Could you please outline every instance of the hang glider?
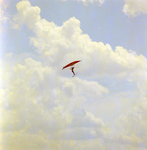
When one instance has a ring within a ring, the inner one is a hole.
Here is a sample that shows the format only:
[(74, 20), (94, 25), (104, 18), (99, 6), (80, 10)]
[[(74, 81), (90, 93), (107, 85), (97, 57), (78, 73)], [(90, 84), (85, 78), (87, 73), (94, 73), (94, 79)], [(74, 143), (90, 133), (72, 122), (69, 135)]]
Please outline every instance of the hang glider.
[(80, 62), (82, 60), (77, 60), (79, 61), (74, 61), (68, 64), (62, 68), (62, 70), (66, 68), (71, 67), (70, 70), (72, 71), (73, 75), (73, 77), (76, 75), (74, 71), (74, 65)]

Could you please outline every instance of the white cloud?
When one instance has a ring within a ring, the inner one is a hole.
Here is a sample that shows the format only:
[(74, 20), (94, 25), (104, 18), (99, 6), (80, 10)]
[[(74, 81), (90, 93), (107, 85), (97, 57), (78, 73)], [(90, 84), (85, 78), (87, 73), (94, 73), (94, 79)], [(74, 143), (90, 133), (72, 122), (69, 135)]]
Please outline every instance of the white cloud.
[(79, 2), (83, 2), (84, 5), (89, 5), (91, 3), (98, 3), (99, 5), (99, 6), (103, 4), (105, 0), (76, 0)]
[(135, 17), (142, 13), (142, 14), (146, 14), (147, 12), (147, 1), (145, 0), (125, 0), (125, 4), (123, 8), (123, 12), (128, 16), (130, 17), (131, 15), (131, 17)]
[(100, 127), (98, 128), (104, 127), (104, 123), (99, 119), (94, 117), (94, 115), (90, 113), (87, 113), (83, 110), (85, 109), (74, 109), (72, 112), (73, 117), (72, 121), (70, 125), (70, 127), (89, 127), (96, 128)]
[[(88, 112), (84, 109), (85, 105), (85, 99), (89, 100), (88, 94), (94, 97), (95, 102), (100, 95), (108, 90), (95, 82), (83, 80), (75, 77), (72, 83), (69, 79), (59, 77), (53, 68), (45, 66), (40, 62), (36, 61), (31, 58), (25, 59), (25, 64), (17, 64), (12, 68), (4, 68), (5, 71), (8, 76), (2, 76), (9, 83), (0, 91), (1, 101), (0, 103), (2, 116), (0, 120), (1, 128), (0, 130), (3, 137), (2, 145), (6, 145), (4, 143), (7, 139), (7, 145), (5, 147), (10, 149), (11, 142), (18, 142), (18, 145), (13, 144), (13, 149), (19, 146), (20, 149), (25, 149), (24, 141), (25, 140), (30, 149), (34, 148), (39, 149), (43, 147), (50, 148), (55, 148), (54, 143), (61, 143), (56, 145), (62, 149), (64, 146), (67, 150), (68, 145), (70, 148), (70, 143), (76, 143), (71, 146), (79, 149), (84, 149), (85, 145), (89, 148), (93, 149), (97, 146), (104, 150), (107, 146), (112, 147), (118, 147), (117, 143), (131, 144), (134, 149), (134, 145), (143, 143), (147, 140), (144, 137), (147, 132), (139, 132), (139, 129), (146, 130), (146, 126), (145, 115), (142, 119), (134, 117), (127, 119), (127, 125), (121, 120), (117, 130), (120, 132), (115, 133), (116, 129), (108, 128), (101, 119), (96, 117), (91, 113)], [(131, 130), (133, 125), (140, 121), (142, 126), (138, 127), (139, 138), (135, 129)], [(145, 114), (146, 107), (145, 103), (138, 107), (138, 112)], [(97, 145), (97, 143), (94, 139), (103, 141), (101, 144)], [(93, 144), (89, 143), (91, 139)], [(87, 143), (83, 143), (86, 139)], [(137, 120), (134, 122), (133, 118)], [(84, 140), (82, 142), (78, 140)]]
[(8, 13), (4, 11), (4, 7), (5, 9), (7, 7), (7, 3), (3, 3), (5, 2), (2, 0), (0, 2), (0, 22), (3, 23), (5, 23), (8, 19), (9, 21), (9, 14)]
[[(145, 59), (142, 55), (138, 56), (132, 51), (128, 52), (128, 51), (121, 47), (116, 47), (114, 52), (109, 44), (104, 45), (103, 43), (99, 42), (99, 43), (91, 41), (90, 37), (86, 34), (82, 34), (82, 30), (80, 28), (80, 21), (75, 18), (74, 17), (63, 23), (61, 27), (56, 26), (53, 22), (48, 22), (44, 19), (40, 19), (39, 11), (39, 8), (34, 7), (30, 5), (29, 1), (22, 1), (17, 4), (18, 14), (14, 17), (16, 21), (16, 25), (20, 26), (22, 23), (26, 23), (27, 26), (35, 32), (36, 36), (30, 38), (31, 42), (37, 49), (38, 53), (46, 57), (53, 66), (58, 66), (58, 69), (63, 67), (67, 63), (73, 60), (79, 59), (83, 60), (80, 65), (80, 67), (84, 75), (88, 76), (105, 75), (107, 74), (115, 76), (124, 76), (131, 72), (144, 68), (143, 62), (144, 64)], [(21, 20), (21, 24), (19, 21), (16, 20)], [(33, 23), (27, 23), (32, 22), (33, 19)]]
[[(21, 138), (24, 134), (24, 139), (29, 146), (30, 150), (33, 146), (35, 147), (39, 146), (38, 149), (42, 147), (42, 144), (48, 147), (53, 147), (55, 145), (49, 146), (51, 139), (56, 141), (57, 140), (68, 139), (67, 133), (71, 140), (85, 139), (85, 135), (87, 139), (96, 138), (98, 133), (97, 128), (103, 128), (103, 123), (101, 119), (97, 118), (92, 114), (85, 111), (86, 115), (77, 118), (73, 108), (77, 108), (79, 104), (79, 100), (84, 99), (88, 101), (87, 95), (90, 95), (91, 91), (88, 91), (87, 86), (91, 86), (91, 90), (95, 92), (92, 94), (97, 96), (95, 97), (100, 97), (103, 92), (107, 92), (107, 89), (103, 87), (95, 82), (85, 81), (79, 78), (75, 78), (75, 82), (72, 82), (68, 79), (59, 77), (56, 72), (53, 68), (45, 66), (39, 61), (36, 61), (31, 58), (26, 58), (23, 64), (17, 64), (12, 67), (9, 67), (11, 62), (7, 62), (7, 66), (4, 61), (5, 67), (1, 66), (3, 70), (5, 75), (2, 75), (2, 80), (4, 84), (0, 90), (0, 107), (1, 116), (0, 123), (0, 131), (4, 139), (2, 142), (2, 144), (5, 148), (14, 149), (19, 145), (19, 149), (25, 149), (25, 146), (22, 144), (14, 145), (10, 148), (11, 142), (14, 142), (14, 138), (19, 144), (25, 142)], [(67, 94), (72, 86), (75, 88), (72, 94)], [(30, 139), (33, 138), (32, 144), (26, 139)], [(41, 144), (41, 146), (37, 145), (39, 139)], [(5, 141), (7, 141), (7, 146), (5, 145)], [(9, 133), (9, 137), (7, 138), (8, 133)], [(78, 123), (74, 124), (74, 121)], [(86, 126), (82, 126), (86, 123)], [(78, 136), (80, 130), (80, 136)], [(35, 134), (38, 137), (34, 137)], [(50, 139), (47, 142), (46, 139)], [(80, 93), (83, 92), (83, 95)], [(84, 104), (84, 100), (82, 103)], [(87, 129), (90, 127), (91, 129)], [(92, 129), (93, 127), (96, 129)]]
[(0, 21), (2, 22), (6, 22), (4, 21), (8, 19), (4, 16), (4, 12), (0, 7)]
[[(0, 30), (1, 34), (5, 31), (5, 27), (8, 20), (10, 23), (10, 14), (6, 13), (8, 12), (4, 10), (6, 9), (4, 8), (8, 7), (8, 3), (7, 3), (2, 0), (0, 0)], [(0, 40), (2, 41), (3, 39)], [(3, 37), (0, 37), (1, 38)]]
[(88, 100), (90, 100), (91, 94), (91, 93), (93, 94), (95, 98), (100, 97), (105, 93), (108, 93), (108, 89), (100, 85), (96, 82), (90, 81), (82, 80), (78, 78), (74, 78), (76, 79), (74, 81), (68, 80), (67, 80), (63, 86), (63, 91), (65, 91), (66, 95), (72, 96), (77, 94), (79, 95), (83, 95), (83, 96), (88, 98)]
[[(110, 125), (106, 120), (99, 117), (102, 113), (108, 113), (112, 120), (111, 122), (115, 121), (115, 115), (117, 107), (116, 101), (120, 100), (125, 103), (122, 108), (125, 108), (127, 96), (122, 95), (112, 96), (109, 89), (99, 84), (96, 80), (99, 77), (103, 77), (108, 76), (126, 81), (135, 82), (139, 88), (137, 92), (141, 92), (141, 96), (140, 101), (147, 96), (145, 92), (147, 87), (146, 76), (146, 57), (139, 55), (132, 51), (128, 51), (122, 47), (116, 47), (114, 52), (109, 44), (104, 45), (102, 42), (93, 42), (87, 34), (82, 34), (80, 27), (80, 21), (74, 17), (64, 22), (62, 26), (58, 26), (54, 23), (40, 18), (40, 8), (31, 6), (30, 1), (22, 1), (17, 4), (18, 13), (14, 17), (14, 27), (19, 30), (23, 23), (32, 31), (35, 33), (35, 37), (30, 37), (31, 44), (33, 45), (40, 56), (37, 60), (27, 56), (23, 57), (21, 61), (17, 60), (16, 56), (12, 56), (15, 58), (15, 63), (5, 60), (0, 69), (2, 74), (0, 79), (3, 83), (0, 90), (0, 110), (1, 114), (0, 121), (0, 132), (3, 138), (2, 145), (7, 149), (54, 149), (87, 149), (114, 149), (132, 149), (142, 142), (146, 142), (146, 121), (145, 117), (146, 111), (146, 104), (136, 108), (143, 112), (137, 113), (137, 119), (132, 118), (128, 118), (125, 116), (126, 110), (122, 110), (126, 119), (122, 119), (118, 120), (118, 126)], [(78, 74), (73, 79), (70, 72), (70, 78), (67, 70), (63, 71), (62, 67), (71, 61), (78, 59), (82, 59), (77, 68)], [(99, 102), (107, 104), (103, 111), (99, 111), (101, 105)], [(134, 124), (138, 124), (136, 130)], [(140, 128), (145, 132), (139, 132)], [(138, 122), (141, 122), (141, 127), (139, 126)], [(116, 99), (114, 104), (112, 99)], [(106, 94), (109, 99), (105, 98)], [(134, 129), (131, 131), (132, 125)]]
[(24, 22), (28, 25), (31, 30), (34, 26), (36, 22), (40, 20), (40, 15), (39, 17), (40, 12), (40, 8), (36, 6), (37, 7), (31, 7), (31, 5), (29, 1), (25, 0), (24, 0), (20, 2), (16, 5), (17, 10), (19, 13), (14, 17), (14, 21), (18, 22), (18, 24), (16, 24), (15, 23), (14, 28), (19, 29), (20, 29), (20, 28)]
[(12, 58), (13, 54), (13, 53), (10, 52), (5, 54), (5, 58), (9, 59)]
[[(94, 4), (92, 3), (98, 3), (99, 6), (103, 4), (105, 0), (75, 0), (73, 1), (81, 2), (85, 5), (89, 5), (90, 3)], [(68, 1), (66, 0), (60, 0), (63, 1)]]
[[(60, 130), (56, 135), (55, 133), (54, 138), (57, 137), (59, 138), (58, 139), (75, 140), (89, 140), (97, 138), (99, 138), (103, 137), (103, 130), (105, 127), (105, 126), (102, 120), (98, 118), (97, 118), (92, 114), (88, 112), (87, 112), (82, 108), (83, 109), (77, 108), (78, 109), (74, 108), (76, 109), (71, 110), (71, 114), (70, 118), (71, 118), (70, 122), (69, 122), (67, 127), (62, 130)], [(58, 133), (58, 136), (57, 135)]]
[(123, 141), (127, 143), (131, 143), (137, 147), (144, 148), (146, 148), (147, 146), (147, 141), (146, 134), (147, 136), (147, 131), (145, 126), (147, 125), (147, 116), (146, 118), (147, 107), (146, 98), (139, 98), (135, 105), (131, 108), (132, 110), (126, 115), (121, 115), (117, 121), (117, 125), (118, 125), (117, 129), (119, 129), (119, 132), (120, 136), (118, 138), (119, 141)]

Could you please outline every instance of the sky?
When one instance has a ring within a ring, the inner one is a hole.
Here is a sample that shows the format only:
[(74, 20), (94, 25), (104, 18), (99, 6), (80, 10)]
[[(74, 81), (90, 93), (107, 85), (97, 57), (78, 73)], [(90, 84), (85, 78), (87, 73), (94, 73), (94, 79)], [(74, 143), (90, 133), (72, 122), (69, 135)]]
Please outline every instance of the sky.
[[(147, 14), (147, 0), (21, 0), (0, 0), (0, 150), (88, 150), (146, 150), (147, 148), (147, 83)], [(72, 73), (70, 69), (62, 70), (63, 66), (75, 60), (83, 60), (75, 66), (76, 77), (72, 77)]]

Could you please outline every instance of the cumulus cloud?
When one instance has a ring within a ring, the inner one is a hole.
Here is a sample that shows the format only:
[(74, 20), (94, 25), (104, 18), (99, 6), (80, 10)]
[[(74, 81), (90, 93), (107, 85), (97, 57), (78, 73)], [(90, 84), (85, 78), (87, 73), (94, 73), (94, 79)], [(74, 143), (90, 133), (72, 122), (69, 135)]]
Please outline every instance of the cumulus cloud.
[(0, 21), (2, 22), (6, 22), (4, 21), (8, 19), (4, 16), (4, 12), (1, 8), (0, 10)]
[[(105, 0), (75, 0), (73, 1), (81, 2), (85, 5), (89, 5), (90, 3), (94, 4), (92, 3), (98, 3), (99, 6), (103, 4)], [(63, 1), (68, 1), (66, 0), (60, 0)]]
[(139, 98), (135, 105), (133, 106), (131, 111), (126, 115), (120, 115), (116, 122), (117, 122), (118, 127), (116, 128), (119, 128), (119, 132), (118, 141), (120, 141), (128, 143), (132, 143), (135, 147), (146, 148), (147, 146), (147, 139), (146, 137), (147, 131), (145, 126), (147, 125), (147, 119), (145, 113), (146, 115), (147, 107), (146, 98)]
[[(2, 146), (7, 140), (8, 145), (4, 148), (17, 149), (17, 145), (20, 149), (25, 149), (25, 146), (20, 144), (16, 145), (14, 143), (11, 148), (11, 142), (15, 141), (21, 144), (25, 140), (27, 145), (29, 145), (29, 149), (39, 146), (37, 149), (41, 149), (42, 144), (46, 147), (54, 148), (55, 145), (50, 146), (49, 142), (53, 140), (53, 142), (64, 139), (75, 140), (96, 138), (100, 130), (104, 127), (104, 123), (98, 118), (97, 118), (92, 114), (82, 109), (85, 114), (82, 117), (82, 111), (77, 112), (73, 107), (77, 108), (79, 105), (79, 101), (82, 100), (83, 105), (85, 100), (89, 101), (87, 95), (90, 95), (91, 91), (89, 91), (86, 86), (90, 86), (95, 90), (94, 93), (98, 97), (94, 97), (96, 98), (100, 97), (102, 93), (108, 92), (107, 89), (96, 83), (85, 81), (81, 81), (83, 80), (75, 77), (75, 82), (72, 83), (69, 79), (59, 77), (55, 70), (51, 67), (45, 66), (39, 61), (37, 61), (31, 58), (26, 58), (23, 64), (17, 64), (10, 68), (10, 62), (3, 62), (4, 67), (1, 68), (4, 74), (1, 80), (3, 82), (2, 86), (0, 90), (0, 107), (1, 116), (0, 123), (0, 131), (3, 137)], [(34, 138), (32, 146), (28, 139), (31, 139)], [(82, 96), (80, 92), (84, 92)], [(9, 133), (9, 138), (6, 137)], [(95, 85), (97, 89), (94, 89)], [(24, 138), (21, 138), (23, 134)], [(83, 125), (86, 123), (88, 125)], [(40, 147), (39, 143), (41, 143)]]
[[(37, 49), (38, 53), (42, 55), (48, 59), (52, 65), (58, 66), (61, 68), (65, 64), (72, 60), (83, 59), (84, 63), (82, 61), (80, 66), (84, 74), (88, 76), (103, 75), (109, 74), (110, 75), (114, 75), (125, 76), (129, 72), (131, 72), (142, 69), (144, 66), (145, 57), (141, 55), (137, 56), (134, 51), (128, 51), (122, 47), (118, 47), (113, 51), (109, 44), (104, 45), (102, 42), (93, 42), (88, 35), (82, 34), (82, 30), (80, 28), (80, 21), (74, 17), (63, 23), (61, 27), (56, 25), (52, 22), (48, 22), (44, 19), (40, 19), (39, 8), (31, 6), (31, 4), (27, 1), (22, 1), (17, 4), (18, 14), (14, 18), (16, 26), (20, 26), (24, 23), (37, 35), (34, 37), (30, 37), (31, 44)], [(22, 20), (21, 21), (16, 20)]]
[(96, 119), (94, 115), (90, 113), (87, 113), (83, 110), (85, 109), (74, 109), (72, 112), (73, 117), (72, 121), (70, 125), (70, 127), (92, 127), (96, 128), (99, 127), (103, 127), (104, 125), (104, 123), (99, 119), (97, 117)]
[(8, 6), (9, 5), (2, 0), (0, 2), (0, 32), (4, 32), (2, 31), (6, 28), (2, 27), (6, 25), (4, 24), (8, 21), (10, 21), (10, 16), (5, 10), (6, 6), (7, 8)]
[(108, 93), (108, 89), (98, 84), (97, 82), (91, 81), (90, 82), (85, 80), (82, 80), (78, 78), (77, 78), (73, 81), (67, 80), (64, 85), (63, 88), (64, 92), (65, 90), (66, 95), (72, 96), (78, 94), (83, 95), (83, 96), (88, 98), (88, 100), (90, 100), (91, 94), (92, 93), (94, 94), (92, 95), (96, 98), (97, 97), (101, 97), (104, 93)]
[(68, 124), (67, 128), (66, 128), (62, 130), (58, 133), (58, 138), (69, 140), (89, 140), (93, 139), (100, 138), (103, 136), (103, 132), (102, 130), (105, 126), (102, 120), (98, 118), (97, 118), (92, 114), (88, 112), (86, 113), (84, 109), (79, 109), (73, 109), (71, 113), (71, 118), (72, 118), (70, 123)]
[(19, 29), (22, 25), (25, 22), (29, 27), (31, 29), (33, 28), (35, 23), (40, 20), (40, 15), (39, 17), (40, 12), (40, 8), (36, 6), (37, 7), (32, 7), (31, 9), (31, 5), (29, 1), (25, 0), (21, 2), (19, 2), (16, 6), (17, 10), (19, 13), (14, 17), (14, 21), (18, 22), (18, 24), (16, 24), (15, 23), (14, 28)]
[[(104, 45), (102, 42), (93, 42), (87, 34), (83, 34), (80, 25), (80, 21), (74, 17), (64, 22), (62, 26), (58, 26), (54, 23), (40, 18), (40, 8), (36, 6), (31, 6), (30, 1), (24, 0), (16, 5), (18, 13), (13, 18), (14, 22), (13, 27), (19, 30), (24, 23), (31, 31), (35, 33), (35, 37), (30, 37), (31, 44), (35, 47), (37, 52), (40, 56), (38, 60), (34, 58), (28, 57), (20, 61), (15, 59), (15, 63), (5, 60), (12, 56), (11, 53), (6, 54), (6, 58), (3, 62), (3, 66), (0, 67), (1, 79), (0, 100), (0, 110), (1, 114), (0, 121), (0, 133), (3, 138), (1, 142), (5, 149), (61, 149), (87, 149), (109, 149), (120, 149), (124, 148), (133, 150), (135, 143), (139, 144), (147, 142), (145, 137), (146, 133), (146, 123), (144, 112), (146, 112), (146, 105), (141, 105), (138, 107), (137, 120), (134, 119), (136, 114), (134, 110), (132, 119), (125, 116), (120, 116), (120, 120), (118, 119), (118, 126), (112, 126), (100, 117), (101, 114), (99, 101), (104, 102), (106, 96), (111, 96), (110, 90), (97, 82), (97, 78), (109, 76), (120, 80), (134, 82), (138, 87), (138, 94), (140, 91), (140, 101), (146, 98), (146, 89), (147, 85), (146, 78), (146, 59), (143, 55), (138, 55), (133, 51), (129, 51), (121, 47), (116, 47), (114, 51), (109, 44)], [(71, 74), (68, 74), (66, 70), (62, 71), (62, 67), (71, 61), (79, 59), (83, 59), (76, 68), (78, 75), (71, 79)], [(117, 105), (111, 102), (112, 109), (109, 108), (109, 103), (105, 109), (109, 109), (112, 114), (111, 118), (114, 123), (115, 118), (113, 117), (116, 112), (115, 108)], [(116, 99), (118, 101), (121, 99), (128, 99), (123, 94), (108, 100)], [(130, 132), (132, 126), (140, 121), (142, 126), (137, 125), (138, 133), (135, 128)], [(141, 128), (144, 132), (138, 132)], [(124, 109), (121, 113), (126, 113)], [(126, 144), (121, 146), (120, 143)], [(130, 126), (127, 130), (126, 127)]]
[(5, 54), (5, 58), (9, 58), (8, 59), (12, 58), (13, 54), (13, 53), (10, 52)]
[(142, 14), (146, 14), (147, 12), (147, 1), (145, 0), (125, 0), (125, 4), (123, 8), (123, 12), (128, 16), (131, 17), (135, 17), (142, 13)]

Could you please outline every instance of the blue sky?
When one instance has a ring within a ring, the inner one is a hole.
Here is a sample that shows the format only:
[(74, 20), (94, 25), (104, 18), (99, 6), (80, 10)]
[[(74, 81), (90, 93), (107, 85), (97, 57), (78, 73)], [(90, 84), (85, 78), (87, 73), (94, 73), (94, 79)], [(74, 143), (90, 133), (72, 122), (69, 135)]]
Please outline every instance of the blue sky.
[[(147, 46), (147, 31), (146, 27), (147, 23), (147, 3), (145, 0), (141, 2), (138, 0), (131, 1), (127, 0), (105, 0), (99, 5), (100, 1), (68, 0), (64, 1), (60, 0), (5, 0), (7, 1), (0, 0), (1, 8), (0, 14), (1, 18), (1, 47), (0, 80), (1, 84), (0, 93), (0, 125), (1, 149), (44, 150), (52, 149), (83, 150), (87, 149), (94, 150), (99, 149), (104, 150), (108, 149), (145, 150), (147, 147), (147, 132), (146, 128), (147, 124), (147, 118), (145, 114), (147, 113), (147, 96), (146, 92), (147, 88), (147, 54), (146, 50)], [(72, 61), (81, 59), (82, 61), (75, 66), (75, 71), (77, 74), (73, 79), (71, 69), (62, 70), (63, 66)]]

